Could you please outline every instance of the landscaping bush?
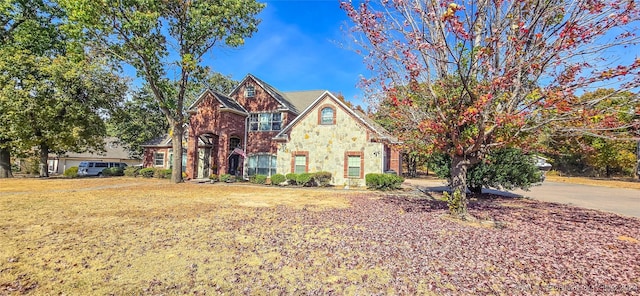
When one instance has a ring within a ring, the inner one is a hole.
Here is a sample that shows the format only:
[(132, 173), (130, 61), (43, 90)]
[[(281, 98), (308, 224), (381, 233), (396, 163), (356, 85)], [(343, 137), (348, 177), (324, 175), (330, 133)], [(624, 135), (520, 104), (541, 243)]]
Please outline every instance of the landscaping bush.
[(138, 176), (140, 169), (139, 167), (129, 166), (130, 167), (126, 167), (123, 172), (125, 176), (131, 177), (135, 177)]
[(308, 173), (300, 173), (302, 174), (298, 174), (296, 178), (296, 184), (304, 186), (309, 186), (313, 185), (311, 183), (312, 179), (313, 181), (312, 174)]
[(78, 167), (74, 166), (71, 167), (65, 170), (63, 174), (65, 177), (74, 178), (78, 177)]
[(286, 177), (287, 182), (288, 180), (289, 185), (296, 185), (297, 183), (297, 174), (293, 173), (286, 174)]
[(219, 176), (219, 180), (222, 182), (226, 182), (230, 180), (231, 176), (230, 174), (223, 174)]
[(156, 169), (154, 172), (153, 177), (161, 179), (171, 178), (172, 170), (173, 169)]
[(330, 172), (322, 171), (321, 172), (317, 172), (313, 174), (313, 181), (314, 179), (316, 185), (322, 187), (330, 186), (329, 185), (331, 181), (332, 175)]
[[(536, 166), (531, 156), (524, 154), (520, 149), (512, 148), (503, 148), (490, 153), (479, 163), (468, 169), (467, 177), (467, 186), (473, 193), (481, 193), (482, 187), (486, 188), (505, 189), (510, 190), (518, 188), (526, 190), (534, 184), (540, 182), (542, 173)], [(450, 169), (451, 161), (449, 155), (441, 154), (432, 158), (438, 161), (433, 161), (431, 169), (435, 172), (438, 177), (450, 179)]]
[(276, 174), (271, 176), (271, 185), (278, 185), (286, 181), (286, 177), (284, 175), (280, 174)]
[(260, 184), (265, 184), (266, 182), (267, 176), (265, 175), (255, 175), (250, 177), (250, 181), (251, 183)]
[(210, 174), (212, 175), (209, 175), (209, 179), (213, 181), (218, 181), (219, 179), (218, 175), (214, 174)]
[(154, 168), (143, 168), (138, 171), (139, 175), (146, 178), (150, 178), (154, 176), (155, 170)]
[(114, 167), (110, 168), (107, 168), (103, 169), (102, 174), (104, 176), (122, 176), (124, 175), (124, 171), (122, 168), (118, 167)]
[(381, 190), (392, 190), (399, 189), (401, 184), (404, 182), (404, 178), (400, 176), (393, 174), (381, 174), (371, 173), (365, 175), (366, 186), (370, 189)]

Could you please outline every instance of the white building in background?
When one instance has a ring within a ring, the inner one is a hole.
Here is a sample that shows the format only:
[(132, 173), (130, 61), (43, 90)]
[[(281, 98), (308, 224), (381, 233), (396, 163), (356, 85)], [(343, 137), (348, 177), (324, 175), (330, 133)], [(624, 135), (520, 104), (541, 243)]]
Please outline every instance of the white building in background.
[(129, 154), (129, 151), (117, 143), (117, 138), (105, 138), (105, 153), (91, 153), (87, 152), (83, 153), (73, 153), (71, 152), (63, 154), (50, 154), (48, 161), (48, 169), (50, 174), (62, 174), (67, 169), (74, 166), (78, 166), (83, 161), (121, 162), (126, 163), (128, 166), (141, 165), (143, 160), (131, 158)]

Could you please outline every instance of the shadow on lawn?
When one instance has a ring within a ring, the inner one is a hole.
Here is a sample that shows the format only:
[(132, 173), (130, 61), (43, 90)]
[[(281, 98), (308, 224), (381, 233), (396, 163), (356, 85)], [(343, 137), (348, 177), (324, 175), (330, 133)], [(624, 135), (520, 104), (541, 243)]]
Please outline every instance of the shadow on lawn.
[[(533, 200), (523, 196), (504, 191), (489, 189), (483, 189), (483, 193), (479, 195), (468, 193), (470, 200), (468, 206), (469, 213), (481, 219), (490, 219), (496, 221), (508, 221), (534, 224), (544, 227), (553, 226), (562, 231), (572, 231), (577, 227), (601, 228), (636, 225), (640, 226), (640, 219), (622, 216), (612, 213), (557, 203), (546, 202)], [(444, 212), (448, 210), (447, 202), (441, 199), (441, 194), (446, 191), (450, 192), (448, 187), (443, 186), (415, 188), (422, 194), (415, 194), (411, 196), (389, 194), (384, 200), (386, 203), (400, 207), (406, 212), (433, 212), (440, 211)]]

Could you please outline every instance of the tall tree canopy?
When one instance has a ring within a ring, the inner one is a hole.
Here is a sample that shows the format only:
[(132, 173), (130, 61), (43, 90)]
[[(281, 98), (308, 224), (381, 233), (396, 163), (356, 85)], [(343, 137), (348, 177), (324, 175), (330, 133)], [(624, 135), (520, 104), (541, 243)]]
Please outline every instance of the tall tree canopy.
[[(59, 17), (60, 13), (54, 6), (48, 5), (40, 0), (24, 1), (14, 0), (0, 1), (0, 78), (0, 90), (4, 92), (12, 79), (17, 78), (15, 66), (19, 66), (20, 59), (15, 56), (28, 55), (44, 55), (60, 49), (58, 35), (52, 21)], [(11, 134), (13, 125), (9, 118), (10, 114), (8, 106), (10, 98), (5, 95), (0, 95), (0, 143), (0, 178), (12, 177), (10, 162), (11, 154), (14, 150), (15, 140)]]
[[(588, 132), (602, 136), (615, 137), (615, 132), (639, 125), (638, 121), (623, 123), (616, 121), (615, 109), (605, 114), (606, 120), (592, 120), (597, 114), (593, 106), (604, 97), (587, 102), (575, 99), (574, 93), (605, 83), (616, 83), (622, 91), (640, 85), (640, 57), (618, 57), (620, 52), (639, 52), (637, 28), (640, 12), (634, 1), (601, 0), (551, 1), (472, 0), (456, 1), (390, 0), (370, 1), (366, 0), (340, 3), (354, 24), (352, 31), (356, 44), (373, 74), (363, 81), (365, 86), (384, 93), (381, 97), (415, 112), (411, 107), (415, 99), (427, 102), (420, 111), (424, 113), (415, 124), (436, 149), (451, 155), (452, 189), (462, 195), (458, 214), (466, 216), (465, 182), (468, 168), (478, 162), (491, 148), (512, 145), (523, 137), (551, 125), (566, 133)], [(620, 106), (634, 106), (638, 113), (638, 97), (632, 97)]]
[[(35, 147), (39, 154), (40, 176), (48, 176), (47, 163), (49, 152), (58, 152), (96, 150), (101, 149), (106, 131), (103, 117), (123, 98), (126, 85), (98, 58), (87, 55), (81, 45), (67, 35), (63, 27), (66, 21), (64, 11), (53, 2), (36, 0), (18, 1), (3, 1), (0, 11), (3, 28), (0, 32), (0, 36), (5, 42), (0, 45), (0, 104), (2, 116), (0, 134), (0, 149), (4, 149), (2, 158), (9, 157), (9, 151), (21, 152), (30, 151)], [(9, 177), (4, 168), (3, 177)]]
[(636, 160), (636, 153), (637, 141), (633, 139), (636, 131), (630, 123), (640, 119), (640, 113), (634, 112), (634, 106), (623, 105), (636, 95), (630, 92), (618, 92), (613, 89), (599, 89), (593, 92), (584, 93), (577, 99), (584, 102), (591, 102), (596, 98), (603, 98), (593, 105), (598, 114), (590, 119), (597, 122), (612, 119), (606, 115), (611, 110), (616, 111), (617, 115), (614, 122), (630, 125), (627, 130), (619, 129), (619, 139), (612, 139), (601, 137), (587, 133), (583, 135), (552, 135), (543, 142), (547, 148), (547, 152), (553, 156), (557, 168), (571, 174), (612, 177), (612, 174), (633, 176)]
[[(152, 92), (148, 85), (145, 85), (135, 92), (130, 100), (126, 101), (108, 120), (109, 134), (118, 138), (121, 143), (130, 151), (130, 155), (135, 158), (142, 158), (143, 154), (143, 144), (155, 138), (168, 132), (169, 128), (164, 115), (158, 106), (158, 102), (156, 101)], [(226, 76), (216, 72), (207, 71), (207, 75), (197, 79), (191, 85), (185, 96), (185, 107), (190, 106), (205, 89), (211, 89), (226, 94), (230, 93), (238, 83), (229, 76)]]
[(256, 31), (259, 20), (255, 17), (265, 6), (253, 0), (194, 0), (190, 1), (174, 0), (59, 0), (70, 11), (70, 18), (77, 27), (79, 32), (85, 33), (87, 38), (96, 49), (119, 61), (132, 65), (136, 70), (137, 76), (143, 78), (153, 93), (160, 109), (167, 119), (171, 129), (173, 150), (174, 152), (172, 182), (182, 182), (182, 142), (185, 119), (184, 109), (185, 95), (193, 78), (203, 72), (202, 61), (205, 56), (215, 45), (239, 46)]

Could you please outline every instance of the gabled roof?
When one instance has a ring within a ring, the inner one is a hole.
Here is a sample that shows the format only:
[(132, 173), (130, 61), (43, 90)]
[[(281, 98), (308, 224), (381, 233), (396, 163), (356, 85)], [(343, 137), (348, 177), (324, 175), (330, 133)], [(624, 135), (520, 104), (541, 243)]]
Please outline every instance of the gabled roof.
[(321, 101), (327, 96), (339, 105), (353, 117), (359, 121), (376, 134), (378, 139), (388, 141), (395, 144), (401, 143), (397, 138), (393, 136), (381, 126), (362, 113), (354, 111), (336, 97), (330, 91), (324, 91), (321, 95), (316, 98), (306, 109), (291, 122), (273, 138), (281, 140), (287, 138), (286, 135), (296, 124), (309, 114), (312, 110), (316, 108)]
[(234, 100), (225, 95), (218, 92), (210, 89), (206, 89), (199, 95), (197, 100), (186, 110), (189, 111), (196, 111), (197, 107), (206, 96), (206, 94), (210, 94), (220, 102), (224, 107), (237, 112), (245, 114), (249, 112)]
[(129, 151), (119, 143), (119, 139), (114, 137), (108, 137), (104, 139), (105, 144), (104, 148), (105, 152), (94, 152), (88, 151), (80, 153), (72, 152), (68, 152), (60, 154), (50, 154), (50, 157), (82, 158), (100, 158), (123, 159), (132, 159), (129, 154)]
[(381, 137), (387, 139), (392, 143), (401, 143), (398, 138), (394, 136), (390, 133), (383, 127), (374, 120), (362, 112), (357, 110), (353, 110), (355, 113), (359, 115), (359, 117), (369, 124), (378, 133), (384, 137)]
[(325, 91), (321, 90), (304, 91), (290, 92), (282, 92), (269, 84), (249, 73), (245, 77), (231, 92), (229, 96), (238, 91), (241, 86), (244, 85), (247, 80), (252, 79), (278, 102), (283, 108), (296, 114), (300, 114), (305, 109), (321, 94)]
[(304, 110), (316, 100), (320, 96), (326, 91), (323, 90), (313, 90), (309, 91), (305, 91), (285, 92), (283, 93), (286, 98), (296, 107), (295, 113), (300, 114), (300, 112)]
[(171, 142), (172, 138), (169, 134), (164, 134), (146, 142), (141, 145), (143, 147), (164, 147), (171, 146)]

